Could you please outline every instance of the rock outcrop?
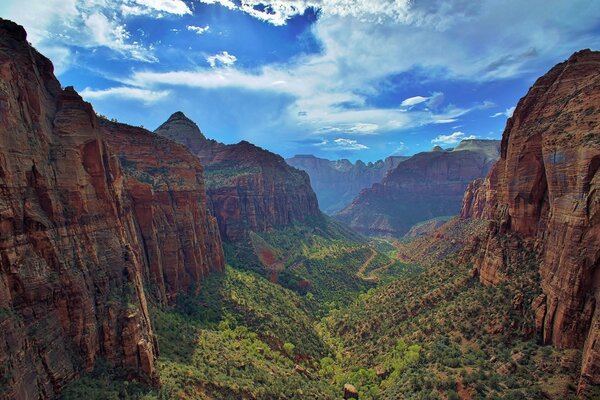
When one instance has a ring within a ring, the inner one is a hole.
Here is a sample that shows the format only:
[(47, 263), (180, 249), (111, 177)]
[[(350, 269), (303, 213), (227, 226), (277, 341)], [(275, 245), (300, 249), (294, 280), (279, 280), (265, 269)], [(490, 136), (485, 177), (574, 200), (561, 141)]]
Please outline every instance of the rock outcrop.
[(485, 177), (499, 156), (499, 142), (491, 140), (464, 140), (453, 150), (436, 150), (420, 153), (401, 163), (394, 169), (389, 172), (382, 182), (362, 191), (350, 205), (335, 215), (337, 219), (364, 233), (397, 236), (404, 235), (415, 223), (441, 216), (456, 215), (460, 210), (465, 189), (473, 180)]
[(205, 275), (211, 271), (220, 271), (224, 264), (224, 257), (216, 220), (209, 210), (203, 178), (203, 170), (198, 159), (183, 146), (143, 129), (101, 120), (101, 133), (111, 149), (118, 155), (121, 166), (127, 178), (126, 186), (142, 241), (143, 255), (146, 266), (144, 278), (150, 283), (151, 293), (163, 302), (171, 303), (178, 293), (198, 290)]
[(190, 120), (182, 112), (176, 112), (154, 132), (160, 135), (172, 139), (188, 147), (201, 161), (204, 166), (207, 192), (213, 212), (218, 221), (221, 236), (224, 240), (237, 241), (246, 239), (249, 231), (266, 232), (278, 226), (284, 226), (296, 221), (304, 220), (308, 216), (320, 214), (318, 203), (307, 174), (286, 164), (283, 158), (246, 141), (231, 145), (227, 145), (205, 138), (196, 124)]
[(297, 155), (285, 160), (289, 165), (307, 172), (311, 180), (311, 184), (315, 191), (321, 208), (326, 214), (333, 214), (348, 205), (363, 189), (371, 187), (375, 183), (380, 182), (390, 170), (394, 169), (397, 165), (410, 157), (398, 156), (391, 156), (374, 163), (370, 162), (366, 164), (360, 160), (353, 164), (349, 160), (345, 159), (332, 161), (310, 155)]
[[(167, 173), (176, 173), (168, 181), (184, 180), (175, 187), (148, 187), (137, 175), (153, 162), (149, 153), (153, 134), (141, 132), (130, 139), (127, 126), (103, 127), (93, 110), (72, 88), (62, 89), (54, 74), (51, 62), (28, 45), (24, 28), (0, 18), (0, 235), (0, 398), (13, 399), (55, 398), (67, 382), (92, 369), (99, 358), (124, 369), (132, 378), (156, 384), (155, 360), (158, 351), (147, 306), (147, 290), (160, 301), (200, 280), (202, 273), (222, 267), (219, 239), (210, 223), (202, 193), (201, 169), (194, 157), (185, 162), (185, 149), (172, 142), (161, 144), (161, 164), (170, 153), (177, 157), (177, 168), (167, 165)], [(195, 240), (207, 254), (194, 264), (186, 251)], [(141, 163), (138, 172), (124, 171), (118, 156)], [(136, 143), (119, 155), (111, 145), (121, 146), (120, 139)], [(175, 230), (164, 223), (197, 217)], [(152, 244), (152, 233), (159, 239)], [(150, 157), (142, 163), (144, 153)]]
[(566, 61), (557, 65), (535, 83), (520, 101), (503, 134), (500, 159), (487, 178), (471, 186), (466, 194), (461, 216), (490, 219), (490, 225), (487, 235), (474, 259), (482, 281), (487, 284), (496, 284), (511, 278), (511, 273), (518, 273), (519, 263), (511, 263), (523, 248), (533, 250), (538, 254), (542, 293), (532, 304), (537, 325), (544, 343), (566, 348), (582, 348), (583, 352), (579, 393), (585, 397), (589, 384), (600, 385), (600, 100), (600, 53), (584, 50), (573, 55)]

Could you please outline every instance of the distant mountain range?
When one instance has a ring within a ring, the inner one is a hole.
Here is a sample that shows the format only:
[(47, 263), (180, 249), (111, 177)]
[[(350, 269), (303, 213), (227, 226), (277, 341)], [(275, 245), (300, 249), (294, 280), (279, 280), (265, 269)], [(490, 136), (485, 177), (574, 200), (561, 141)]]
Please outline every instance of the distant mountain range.
[(310, 177), (311, 184), (317, 195), (321, 210), (328, 214), (332, 214), (347, 206), (358, 195), (361, 190), (381, 181), (387, 173), (410, 157), (402, 156), (391, 156), (374, 163), (370, 162), (366, 164), (359, 160), (355, 164), (346, 159), (332, 161), (311, 155), (297, 155), (291, 158), (286, 159), (287, 164), (307, 172)]
[(483, 140), (474, 139), (462, 141), (455, 149), (445, 150), (437, 146), (431, 151), (417, 154), (401, 163), (394, 169), (390, 171), (382, 181), (363, 191), (347, 207), (335, 214), (336, 218), (363, 233), (383, 235), (400, 236), (404, 234), (416, 223), (437, 217), (457, 214), (460, 209), (464, 192), (468, 185), (475, 179), (485, 177), (499, 156), (500, 141), (494, 140)]

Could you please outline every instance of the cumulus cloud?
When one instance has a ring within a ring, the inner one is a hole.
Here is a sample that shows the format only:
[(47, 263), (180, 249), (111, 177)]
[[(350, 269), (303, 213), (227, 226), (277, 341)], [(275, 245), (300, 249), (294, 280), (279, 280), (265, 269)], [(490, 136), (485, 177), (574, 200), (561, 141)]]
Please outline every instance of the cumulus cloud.
[(330, 142), (326, 139), (322, 139), (320, 142), (313, 144), (316, 146), (329, 151), (348, 151), (365, 150), (370, 148), (365, 145), (358, 142), (357, 140), (344, 138), (337, 138)]
[(513, 114), (516, 107), (515, 108), (514, 106), (507, 109), (503, 112), (498, 112), (490, 116), (492, 118), (501, 117), (499, 116), (504, 116), (508, 118), (512, 117)]
[(419, 96), (415, 96), (406, 99), (402, 101), (401, 106), (412, 106), (426, 102), (429, 98), (430, 97)]
[(467, 135), (464, 132), (458, 131), (452, 133), (448, 135), (440, 135), (435, 138), (431, 140), (431, 143), (437, 144), (441, 144), (450, 145), (458, 143), (463, 140), (475, 139), (478, 137), (474, 135), (465, 136)]
[(222, 52), (206, 57), (206, 60), (213, 69), (219, 65), (226, 66), (230, 66), (234, 65), (238, 58), (228, 53), (227, 51), (222, 51)]
[(162, 99), (168, 96), (170, 92), (168, 91), (155, 91), (129, 87), (119, 87), (97, 90), (87, 87), (79, 94), (87, 100), (94, 100), (98, 99), (100, 100), (113, 97), (137, 100), (147, 103), (152, 103)]
[(238, 5), (231, 0), (199, 0), (206, 4), (220, 4), (231, 9), (238, 9), (256, 18), (277, 26), (285, 25), (289, 19), (302, 14), (309, 8), (319, 9), (323, 14), (346, 17), (353, 17), (371, 21), (380, 21), (382, 17), (397, 21), (418, 21), (421, 17), (409, 12), (411, 0), (405, 0), (374, 0), (367, 1), (345, 0), (240, 0)]
[(184, 1), (180, 0), (134, 0), (138, 5), (146, 7), (153, 10), (160, 11), (176, 15), (193, 14), (189, 8)]
[(186, 26), (187, 30), (194, 32), (199, 35), (201, 35), (209, 31), (210, 27), (207, 25), (203, 27), (202, 27), (191, 25)]

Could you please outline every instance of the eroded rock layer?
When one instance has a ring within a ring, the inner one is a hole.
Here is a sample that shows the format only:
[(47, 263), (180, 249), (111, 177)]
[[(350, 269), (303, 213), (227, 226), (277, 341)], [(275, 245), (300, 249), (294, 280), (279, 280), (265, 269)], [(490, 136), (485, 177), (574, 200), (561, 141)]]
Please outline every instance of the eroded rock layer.
[[(169, 180), (183, 179), (173, 187), (158, 186), (151, 189), (132, 172), (124, 172), (114, 146), (127, 158), (139, 162), (152, 146), (148, 132), (131, 136), (126, 126), (102, 127), (92, 108), (71, 87), (63, 90), (54, 75), (52, 63), (28, 45), (24, 29), (11, 21), (0, 20), (0, 398), (15, 399), (54, 398), (68, 382), (84, 371), (91, 370), (100, 358), (123, 369), (133, 378), (156, 384), (155, 362), (157, 350), (147, 306), (146, 289), (160, 300), (188, 287), (210, 269), (221, 269), (222, 263), (219, 241), (204, 202), (200, 167), (190, 154), (188, 163), (178, 169), (169, 165), (165, 173), (175, 173)], [(183, 157), (185, 150), (175, 143), (162, 143), (162, 154)], [(121, 139), (137, 146), (121, 148)], [(192, 243), (200, 244), (200, 251), (191, 252)], [(174, 231), (171, 224), (182, 222)], [(182, 221), (192, 217), (198, 222)]]
[(283, 226), (320, 213), (317, 200), (306, 173), (287, 165), (283, 158), (279, 156), (245, 141), (232, 145), (227, 145), (205, 138), (196, 124), (190, 120), (182, 112), (177, 112), (156, 130), (156, 133), (185, 145), (200, 159), (205, 168), (207, 192), (213, 212), (218, 221), (221, 237), (226, 240), (237, 241), (246, 239), (249, 231), (264, 232), (278, 226)]
[(508, 265), (518, 257), (519, 249), (516, 243), (522, 242), (539, 253), (539, 269), (543, 294), (532, 305), (536, 314), (536, 321), (544, 343), (562, 347), (584, 348), (579, 391), (584, 396), (589, 384), (600, 384), (600, 267), (600, 53), (586, 50), (574, 54), (566, 61), (556, 66), (535, 82), (525, 97), (520, 100), (512, 118), (508, 120), (501, 144), (501, 157), (487, 178), (472, 185), (466, 193), (461, 216), (466, 217), (486, 218), (491, 221), (489, 231), (475, 260), (480, 273), (480, 279), (487, 284), (497, 284), (510, 278)]

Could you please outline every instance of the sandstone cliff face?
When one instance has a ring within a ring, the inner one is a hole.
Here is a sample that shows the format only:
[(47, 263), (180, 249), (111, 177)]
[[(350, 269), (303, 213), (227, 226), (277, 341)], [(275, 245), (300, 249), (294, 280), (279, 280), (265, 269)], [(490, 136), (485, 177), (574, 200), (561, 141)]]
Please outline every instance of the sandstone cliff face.
[(345, 159), (332, 161), (316, 157), (312, 155), (298, 155), (285, 160), (289, 165), (307, 172), (310, 178), (313, 187), (317, 195), (320, 207), (325, 213), (332, 214), (347, 206), (359, 193), (363, 189), (367, 188), (381, 181), (387, 173), (409, 157), (399, 156), (391, 156), (373, 163), (366, 164), (359, 160), (354, 164)]
[(502, 139), (501, 158), (487, 179), (471, 186), (466, 194), (461, 216), (484, 218), (491, 220), (488, 235), (476, 257), (476, 262), (482, 282), (489, 284), (496, 284), (511, 277), (507, 267), (519, 254), (519, 241), (527, 248), (535, 249), (539, 257), (539, 269), (543, 294), (532, 305), (536, 313), (536, 321), (544, 342), (561, 347), (583, 348), (584, 352), (579, 391), (585, 395), (588, 384), (600, 384), (600, 295), (600, 130), (600, 53), (587, 50), (576, 53), (567, 61), (556, 66), (536, 82), (525, 97), (521, 99), (512, 118), (508, 120)]
[(249, 231), (264, 232), (278, 226), (287, 225), (294, 221), (300, 221), (309, 216), (319, 214), (318, 202), (305, 173), (287, 165), (281, 157), (244, 141), (233, 145), (227, 145), (205, 138), (197, 126), (182, 113), (178, 111), (156, 130), (157, 134), (167, 137), (187, 146), (203, 162), (208, 195), (212, 210), (218, 221), (221, 237), (226, 240), (237, 241), (246, 239)]
[(211, 271), (221, 271), (224, 264), (224, 257), (216, 220), (208, 209), (202, 169), (198, 159), (183, 146), (143, 129), (101, 120), (101, 131), (110, 148), (117, 154), (127, 179), (126, 188), (130, 198), (141, 237), (144, 261), (147, 267), (144, 271), (144, 276), (150, 284), (151, 293), (169, 304), (179, 292), (188, 292), (199, 289), (204, 276)]
[(460, 210), (464, 191), (473, 180), (486, 176), (493, 164), (499, 156), (498, 141), (476, 140), (463, 141), (456, 149), (449, 151), (437, 150), (420, 153), (401, 163), (393, 170), (389, 172), (382, 182), (362, 191), (348, 207), (336, 214), (336, 218), (365, 233), (398, 236), (407, 232), (415, 223), (437, 217), (457, 214)]
[[(168, 257), (169, 246), (176, 244), (164, 239), (171, 234), (160, 219), (182, 219), (173, 205), (186, 207), (185, 200), (195, 195), (159, 189), (151, 193), (129, 173), (124, 173), (117, 155), (110, 145), (128, 133), (123, 130), (108, 138), (90, 106), (71, 88), (63, 90), (54, 76), (52, 64), (28, 45), (24, 28), (0, 18), (0, 209), (0, 398), (15, 399), (54, 398), (66, 383), (85, 370), (91, 370), (99, 357), (124, 369), (134, 378), (156, 383), (155, 363), (157, 348), (148, 312), (145, 288), (166, 300), (174, 292), (189, 285), (190, 276), (206, 268), (186, 263), (186, 269), (181, 270), (183, 264)], [(164, 234), (155, 254), (148, 250), (149, 219), (158, 235)], [(197, 193), (202, 193), (199, 166), (181, 168), (194, 176)], [(206, 246), (218, 246), (219, 238), (206, 227)], [(198, 195), (198, 208), (205, 208), (198, 221), (209, 220), (202, 197)], [(180, 242), (188, 241), (189, 228), (177, 229)], [(222, 256), (217, 252), (210, 261), (217, 270), (222, 264)], [(160, 284), (159, 273), (150, 268), (163, 268), (164, 288), (155, 288), (153, 284)], [(179, 145), (163, 145), (163, 151), (170, 152), (169, 147), (183, 153)], [(127, 153), (138, 154), (138, 148), (131, 147)], [(172, 203), (168, 203), (163, 193), (169, 193)], [(191, 182), (192, 178), (184, 174), (183, 179)], [(183, 278), (174, 280), (173, 274)]]

